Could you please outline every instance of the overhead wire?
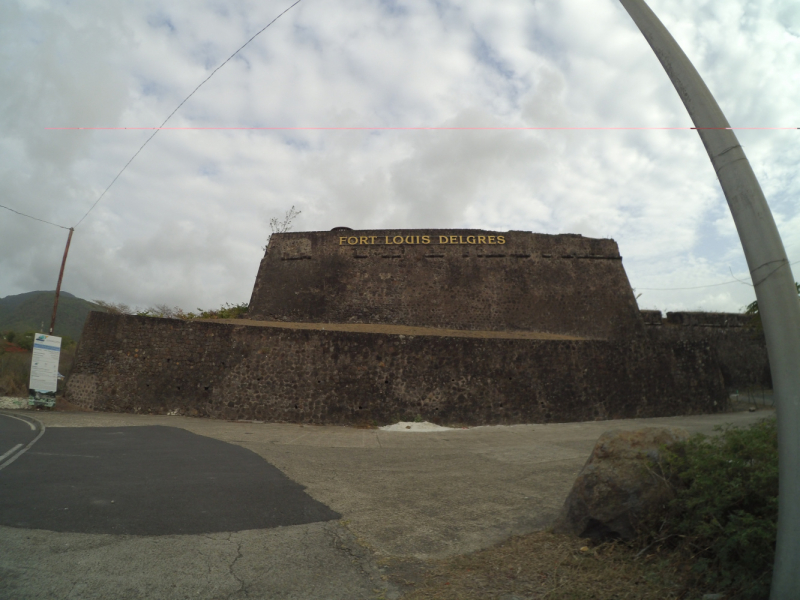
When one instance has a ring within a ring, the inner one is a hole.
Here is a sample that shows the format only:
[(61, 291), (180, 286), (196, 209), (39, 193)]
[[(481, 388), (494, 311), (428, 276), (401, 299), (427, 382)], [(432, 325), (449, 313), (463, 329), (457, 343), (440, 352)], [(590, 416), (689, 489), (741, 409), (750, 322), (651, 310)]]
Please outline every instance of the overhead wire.
[[(634, 288), (638, 291), (662, 291), (685, 290), (701, 289), (737, 283), (753, 287), (753, 284), (734, 278), (734, 279), (724, 282), (699, 286), (671, 288), (639, 288), (641, 287)], [(800, 263), (800, 260), (788, 264), (791, 266)]]
[[(252, 36), (206, 77), (167, 117), (162, 123), (146, 140), (126, 163), (79, 221), (75, 224), (74, 228), (77, 228), (94, 209), (100, 201), (132, 162), (153, 138), (185, 103), (220, 69), (238, 54), (243, 49), (287, 12), (298, 4), (303, 0), (296, 0), (295, 2), (279, 14), (271, 21)], [(0, 208), (8, 210), (22, 216), (67, 230), (71, 229), (70, 228), (26, 214), (0, 204)]]
[(28, 218), (44, 223), (58, 227), (69, 231), (69, 227), (64, 226), (41, 219), (28, 214), (24, 213), (3, 205), (0, 205), (0, 207), (9, 211)]
[(153, 132), (128, 161), (105, 189), (94, 203), (78, 222), (75, 225), (76, 229), (82, 222), (92, 211), (135, 158), (181, 107), (220, 69), (225, 65), (256, 38), (286, 13), (303, 0), (297, 0), (283, 11), (265, 26), (257, 32), (216, 68), (172, 111), (157, 129)]

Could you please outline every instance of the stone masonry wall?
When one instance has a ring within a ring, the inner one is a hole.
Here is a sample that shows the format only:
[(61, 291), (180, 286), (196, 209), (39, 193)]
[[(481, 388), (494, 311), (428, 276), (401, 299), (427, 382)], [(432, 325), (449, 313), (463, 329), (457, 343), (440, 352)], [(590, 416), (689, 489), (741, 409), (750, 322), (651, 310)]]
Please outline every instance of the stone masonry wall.
[(579, 235), (545, 235), (519, 231), (497, 232), (478, 230), (376, 230), (284, 233), (273, 235), (259, 269), (250, 304), (249, 318), (256, 320), (306, 322), (393, 324), (475, 330), (527, 330), (570, 335), (594, 339), (624, 339), (634, 336), (645, 336), (643, 323), (614, 240), (585, 238)]
[(658, 342), (670, 344), (685, 342), (705, 344), (715, 350), (726, 386), (730, 389), (745, 389), (751, 387), (772, 387), (770, 368), (763, 331), (750, 326), (752, 322), (752, 316), (734, 313), (685, 312), (668, 312), (666, 319), (662, 319), (661, 311), (642, 311), (651, 339)]
[(567, 341), (418, 336), (278, 328), (91, 313), (86, 323), (66, 390), (68, 401), (97, 410), (143, 413), (172, 413), (220, 418), (313, 423), (372, 423), (381, 425), (415, 417), (442, 424), (544, 423), (705, 413), (721, 411), (728, 402), (714, 352), (706, 344), (680, 340), (671, 345), (638, 338), (625, 341)]

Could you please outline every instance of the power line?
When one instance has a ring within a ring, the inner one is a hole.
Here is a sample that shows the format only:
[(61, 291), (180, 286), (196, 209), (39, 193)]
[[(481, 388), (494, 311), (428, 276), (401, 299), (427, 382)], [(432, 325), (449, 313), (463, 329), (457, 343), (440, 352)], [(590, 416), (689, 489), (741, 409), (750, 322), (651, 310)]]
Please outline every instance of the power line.
[(3, 205), (0, 205), (0, 208), (2, 208), (22, 216), (41, 222), (48, 224), (67, 230), (70, 228), (64, 226), (53, 223), (18, 211)]
[[(702, 289), (712, 287), (714, 287), (736, 283), (752, 286), (750, 283), (736, 279), (735, 279), (724, 282), (700, 286), (689, 287), (669, 288), (634, 288), (638, 291), (662, 291), (685, 290)], [(788, 265), (791, 266), (800, 263), (800, 261), (796, 261)]]
[(700, 286), (689, 287), (669, 288), (642, 288), (636, 287), (635, 289), (638, 291), (661, 291), (684, 290), (702, 289), (706, 288), (719, 286), (726, 285), (733, 283), (744, 283), (738, 280), (731, 280), (725, 282)]
[(92, 211), (111, 187), (136, 157), (143, 149), (164, 126), (181, 107), (220, 69), (248, 45), (258, 36), (282, 16), (303, 0), (296, 0), (292, 5), (287, 8), (277, 16), (269, 23), (256, 33), (216, 68), (175, 108), (157, 129), (147, 139), (124, 166), (100, 195), (95, 202), (79, 221), (75, 225), (76, 228)]

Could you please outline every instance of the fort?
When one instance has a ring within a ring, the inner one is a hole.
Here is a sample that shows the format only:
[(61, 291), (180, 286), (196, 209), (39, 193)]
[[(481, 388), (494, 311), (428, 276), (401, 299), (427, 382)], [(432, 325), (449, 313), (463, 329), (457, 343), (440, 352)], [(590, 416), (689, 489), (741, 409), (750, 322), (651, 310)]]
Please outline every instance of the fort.
[(70, 402), (100, 410), (310, 423), (379, 424), (420, 418), (437, 423), (470, 425), (578, 421), (718, 412), (727, 408), (729, 387), (768, 382), (769, 372), (763, 338), (741, 316), (709, 313), (668, 313), (666, 320), (657, 312), (639, 310), (614, 240), (513, 231), (453, 230), (338, 230), (273, 234), (259, 268), (246, 319), (195, 321), (92, 313), (87, 321), (66, 391)]

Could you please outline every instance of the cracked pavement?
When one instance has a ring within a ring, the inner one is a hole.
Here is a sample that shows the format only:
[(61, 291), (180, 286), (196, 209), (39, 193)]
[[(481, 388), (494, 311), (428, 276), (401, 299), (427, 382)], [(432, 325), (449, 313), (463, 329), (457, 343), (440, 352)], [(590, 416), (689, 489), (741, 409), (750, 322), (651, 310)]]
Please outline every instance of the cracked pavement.
[(41, 440), (57, 428), (168, 426), (250, 450), (300, 486), (310, 498), (341, 515), (341, 519), (232, 531), (155, 535), (96, 533), (0, 526), (0, 598), (137, 599), (234, 599), (251, 598), (321, 600), (352, 599), (398, 599), (407, 588), (394, 570), (393, 563), (424, 565), (425, 561), (475, 551), (519, 535), (546, 528), (553, 520), (598, 437), (610, 429), (635, 429), (645, 426), (678, 426), (693, 432), (712, 433), (714, 425), (728, 423), (743, 426), (769, 415), (765, 412), (582, 423), (488, 427), (427, 433), (409, 433), (327, 426), (239, 423), (177, 417), (97, 413), (69, 413), (14, 411), (14, 415), (31, 415), (48, 427)]

